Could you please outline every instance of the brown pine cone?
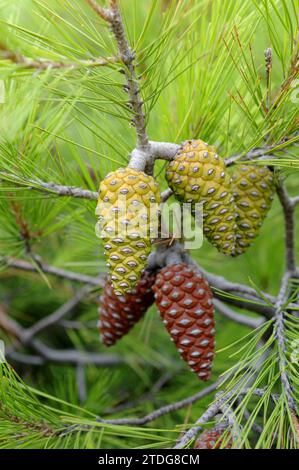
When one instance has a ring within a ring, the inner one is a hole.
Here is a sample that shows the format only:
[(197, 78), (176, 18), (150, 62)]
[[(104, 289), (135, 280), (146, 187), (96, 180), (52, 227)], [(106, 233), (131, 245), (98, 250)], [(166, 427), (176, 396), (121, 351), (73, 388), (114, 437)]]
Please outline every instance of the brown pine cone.
[[(232, 446), (232, 438), (223, 437), (226, 430), (226, 427), (222, 425), (218, 425), (211, 429), (207, 429), (201, 433), (195, 443), (194, 448), (197, 449), (218, 449), (221, 447), (229, 450)], [(225, 441), (226, 443), (224, 447), (222, 446)]]
[(203, 381), (208, 380), (211, 374), (211, 367), (214, 354), (214, 338), (215, 332), (214, 325), (214, 309), (212, 299), (212, 294), (208, 285), (203, 276), (196, 267), (183, 263), (167, 266), (158, 273), (153, 289), (155, 293), (156, 303), (164, 323), (182, 358), (198, 376)]
[(155, 275), (148, 271), (144, 271), (140, 279), (135, 287), (130, 294), (120, 296), (115, 294), (110, 280), (106, 281), (103, 294), (101, 298), (101, 304), (99, 308), (100, 317), (98, 326), (99, 328), (101, 341), (107, 346), (111, 346), (130, 331), (133, 326), (138, 322), (146, 311), (154, 303), (154, 295), (152, 290), (152, 286), (155, 280)]

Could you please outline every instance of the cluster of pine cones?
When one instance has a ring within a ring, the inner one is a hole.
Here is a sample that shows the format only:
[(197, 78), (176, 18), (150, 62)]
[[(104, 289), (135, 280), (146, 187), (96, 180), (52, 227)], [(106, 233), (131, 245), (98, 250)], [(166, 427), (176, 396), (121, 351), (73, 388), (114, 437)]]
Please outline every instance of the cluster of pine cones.
[[(214, 352), (215, 327), (213, 302), (211, 290), (199, 269), (179, 258), (156, 268), (148, 269), (147, 264), (153, 237), (152, 229), (159, 219), (160, 194), (158, 185), (154, 178), (140, 171), (127, 167), (108, 174), (100, 185), (97, 211), (109, 274), (101, 300), (99, 325), (101, 340), (107, 346), (111, 346), (131, 329), (151, 305), (155, 301), (167, 330), (182, 358), (201, 380), (209, 380)], [(166, 180), (178, 201), (190, 203), (194, 211), (196, 203), (203, 203), (203, 229), (206, 239), (225, 255), (236, 256), (242, 254), (250, 246), (271, 206), (274, 190), (274, 178), (271, 170), (266, 167), (249, 164), (237, 165), (232, 173), (214, 148), (200, 140), (184, 142), (166, 170)]]
[(202, 203), (204, 223), (203, 229), (206, 237), (218, 250), (226, 255), (236, 256), (241, 254), (250, 246), (252, 239), (256, 237), (259, 229), (271, 206), (274, 189), (274, 179), (271, 170), (263, 166), (249, 165), (238, 165), (236, 170), (231, 174), (225, 164), (224, 160), (216, 153), (215, 149), (201, 140), (185, 142), (174, 159), (170, 163), (166, 172), (166, 178), (170, 187), (178, 199), (183, 202), (196, 203)]

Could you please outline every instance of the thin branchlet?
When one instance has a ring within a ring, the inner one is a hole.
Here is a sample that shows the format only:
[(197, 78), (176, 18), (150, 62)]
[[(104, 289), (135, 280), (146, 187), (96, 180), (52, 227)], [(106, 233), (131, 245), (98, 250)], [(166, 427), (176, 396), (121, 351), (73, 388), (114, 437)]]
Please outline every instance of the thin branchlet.
[[(255, 290), (245, 285), (228, 281), (224, 278), (205, 271), (201, 268), (198, 268), (203, 272), (214, 292), (214, 296), (223, 302), (248, 310), (250, 310), (262, 315), (266, 318), (272, 318), (274, 314), (274, 310), (269, 304), (275, 303), (275, 297), (262, 292), (263, 297), (270, 303), (268, 304), (258, 295)], [(40, 259), (38, 267), (33, 263), (21, 259), (7, 258), (3, 257), (1, 261), (9, 267), (20, 271), (37, 272), (40, 270), (45, 273), (60, 278), (93, 286), (98, 287), (103, 287), (105, 280), (105, 273), (102, 273), (97, 276), (92, 276), (59, 268), (49, 265)], [(151, 256), (149, 260), (149, 266), (157, 266), (156, 257)], [(231, 297), (224, 294), (232, 294)], [(290, 303), (290, 306), (296, 306)]]
[[(50, 347), (40, 340), (33, 337), (29, 340), (26, 336), (26, 329), (22, 327), (19, 323), (8, 317), (2, 308), (0, 311), (0, 328), (16, 338), (22, 345), (30, 347), (41, 359), (40, 363), (35, 364), (30, 355), (27, 363), (34, 365), (40, 365), (46, 362), (51, 362), (65, 364), (83, 365), (92, 364), (98, 366), (114, 366), (124, 363), (124, 359), (116, 354), (107, 354), (82, 352), (75, 349), (70, 349), (60, 350)], [(18, 356), (14, 354), (15, 352), (14, 348), (7, 351), (7, 355), (17, 360)], [(22, 362), (26, 363), (26, 355), (22, 355)]]
[[(210, 421), (220, 412), (222, 408), (226, 406), (230, 399), (234, 397), (237, 392), (233, 389), (232, 391), (224, 393), (217, 393), (216, 399), (214, 401), (201, 416), (195, 423), (178, 441), (174, 447), (176, 449), (180, 449), (186, 447), (189, 442), (192, 441), (201, 429), (202, 425)], [(257, 388), (254, 389), (246, 387), (241, 390), (238, 390), (238, 396), (245, 395), (249, 393), (253, 395), (259, 396), (263, 396), (266, 392), (265, 390)], [(275, 401), (276, 397), (271, 395), (272, 400)]]
[(294, 217), (295, 203), (289, 196), (283, 182), (279, 179), (277, 186), (277, 194), (283, 211), (285, 230), (285, 272), (281, 282), (280, 290), (275, 305), (275, 324), (274, 331), (277, 339), (278, 347), (278, 360), (282, 386), (284, 390), (288, 405), (293, 415), (296, 415), (296, 403), (293, 395), (293, 391), (287, 371), (286, 348), (286, 335), (284, 319), (284, 305), (287, 303), (292, 291), (289, 284), (293, 276), (296, 276), (295, 221)]
[(110, 21), (110, 18), (111, 14), (109, 10), (109, 9), (101, 7), (96, 0), (86, 0), (87, 2), (98, 15), (105, 21)]
[(118, 62), (120, 60), (116, 57), (95, 58), (88, 60), (79, 60), (75, 62), (53, 61), (52, 60), (37, 58), (39, 59), (33, 59), (25, 56), (19, 53), (17, 53), (7, 48), (2, 44), (0, 42), (0, 58), (11, 62), (23, 69), (32, 69), (42, 71), (48, 70), (65, 69), (75, 69), (86, 68), (101, 67), (110, 65)]
[(285, 328), (284, 319), (284, 304), (287, 302), (289, 290), (289, 284), (291, 277), (291, 273), (287, 271), (284, 276), (282, 280), (280, 289), (275, 306), (276, 309), (275, 314), (275, 324), (274, 331), (277, 339), (278, 347), (278, 361), (281, 380), (282, 385), (287, 401), (290, 410), (294, 415), (297, 412), (295, 399), (294, 399), (292, 387), (289, 379), (287, 371), (286, 348)]
[(284, 217), (285, 231), (285, 248), (286, 266), (286, 270), (290, 273), (294, 273), (296, 269), (295, 248), (295, 230), (294, 211), (295, 205), (292, 199), (290, 198), (282, 181), (279, 181), (277, 185), (277, 194), (281, 204), (283, 212)]
[(126, 88), (129, 98), (129, 103), (132, 109), (134, 117), (132, 121), (136, 129), (137, 139), (137, 148), (140, 152), (147, 153), (149, 152), (149, 142), (146, 127), (146, 121), (144, 111), (144, 104), (141, 95), (141, 91), (138, 78), (136, 73), (135, 54), (131, 48), (128, 41), (122, 17), (116, 0), (109, 2), (109, 8), (105, 9), (99, 6), (95, 0), (87, 0), (87, 1), (97, 14), (98, 13), (102, 19), (109, 23), (116, 42), (120, 59), (123, 64), (127, 84)]

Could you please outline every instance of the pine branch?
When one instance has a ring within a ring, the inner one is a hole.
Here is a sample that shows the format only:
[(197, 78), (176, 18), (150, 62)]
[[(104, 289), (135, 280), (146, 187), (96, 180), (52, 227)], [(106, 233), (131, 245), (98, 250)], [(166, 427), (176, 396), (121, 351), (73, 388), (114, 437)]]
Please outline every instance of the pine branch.
[(295, 206), (299, 204), (299, 196), (295, 196), (295, 197), (290, 198), (290, 201), (293, 206)]
[[(41, 341), (33, 338), (33, 335), (42, 330), (53, 322), (53, 317), (44, 321), (37, 323), (37, 328), (25, 329), (16, 321), (8, 317), (3, 309), (0, 309), (0, 328), (12, 335), (24, 346), (29, 346), (40, 355), (40, 359), (32, 356), (21, 355), (12, 349), (7, 351), (7, 356), (25, 363), (35, 365), (40, 365), (48, 361), (59, 363), (70, 363), (79, 365), (90, 364), (101, 366), (111, 366), (118, 365), (124, 362), (123, 358), (117, 356), (112, 354), (105, 354), (87, 353), (74, 350), (56, 350), (46, 345)], [(56, 313), (56, 318), (61, 315), (61, 311)], [(86, 292), (86, 287), (83, 293), (81, 289), (81, 295)], [(67, 306), (70, 307), (70, 302)]]
[(123, 22), (118, 5), (117, 0), (111, 1), (109, 9), (105, 9), (99, 6), (96, 1), (92, 0), (86, 0), (98, 15), (103, 19), (109, 23), (116, 41), (120, 58), (124, 66), (124, 71), (127, 81), (126, 90), (129, 96), (129, 102), (132, 108), (134, 115), (133, 122), (135, 126), (137, 135), (137, 149), (141, 152), (147, 152), (149, 148), (149, 143), (146, 129), (145, 116), (143, 110), (143, 102), (140, 95), (140, 89), (134, 63), (135, 55), (130, 47), (125, 31)]
[[(263, 427), (258, 424), (254, 422), (252, 422), (251, 425), (251, 429), (255, 432), (260, 435), (263, 431)], [(247, 408), (242, 408), (242, 413), (246, 422), (250, 421), (252, 420), (251, 415)], [(240, 406), (241, 401), (240, 399), (237, 399), (237, 402)]]
[[(6, 418), (8, 420), (15, 425), (21, 426), (26, 430), (26, 434), (23, 435), (24, 438), (28, 432), (28, 431), (33, 432), (40, 434), (45, 437), (49, 437), (56, 436), (58, 433), (51, 427), (49, 425), (42, 422), (36, 422), (32, 420), (23, 419), (15, 415), (10, 412), (2, 401), (0, 401), (0, 411)], [(2, 415), (2, 421), (4, 418)]]
[(74, 296), (60, 307), (54, 312), (48, 316), (35, 323), (32, 327), (26, 329), (26, 330), (23, 334), (23, 343), (28, 344), (32, 341), (32, 338), (46, 329), (56, 324), (68, 314), (91, 290), (91, 285), (86, 285), (76, 292)]
[[(105, 274), (94, 277), (79, 273), (74, 272), (51, 266), (39, 260), (39, 268), (45, 273), (53, 275), (59, 278), (65, 279), (76, 282), (79, 282), (99, 287), (100, 286), (104, 287), (105, 278)], [(37, 266), (23, 260), (3, 257), (2, 260), (8, 267), (13, 268), (18, 270), (22, 270), (30, 272), (39, 272)]]
[(169, 188), (165, 190), (161, 193), (161, 202), (164, 203), (173, 195), (173, 191)]
[[(192, 441), (201, 429), (201, 426), (211, 420), (220, 412), (223, 407), (227, 406), (228, 401), (233, 397), (236, 392), (237, 391), (233, 390), (231, 392), (219, 394), (221, 393), (219, 392), (215, 400), (201, 416), (196, 422), (195, 425), (190, 428), (176, 444), (173, 448), (178, 449), (184, 448), (190, 441)], [(266, 392), (262, 389), (245, 388), (242, 390), (238, 390), (238, 395), (245, 395), (248, 393), (259, 396), (263, 396)], [(275, 398), (272, 396), (273, 400)]]
[(14, 183), (29, 190), (36, 190), (38, 191), (56, 194), (58, 196), (79, 198), (91, 200), (98, 200), (98, 193), (90, 190), (79, 188), (71, 186), (62, 185), (51, 182), (46, 182), (39, 180), (28, 179), (20, 178), (14, 174), (9, 174), (6, 172), (0, 172), (0, 177), (6, 180)]
[(273, 144), (267, 144), (261, 147), (254, 148), (250, 150), (246, 153), (242, 153), (233, 155), (225, 159), (226, 166), (230, 166), (241, 161), (258, 160), (262, 161), (264, 160), (268, 160), (271, 158), (275, 160), (277, 157), (273, 152), (280, 152), (284, 150), (287, 145), (292, 144), (292, 139), (298, 134), (297, 131), (292, 134), (284, 137), (278, 142)]
[(31, 59), (22, 55), (5, 48), (6, 47), (0, 44), (1, 58), (10, 61), (24, 69), (31, 69), (43, 71), (47, 70), (56, 69), (74, 69), (87, 68), (108, 66), (114, 64), (118, 62), (118, 59), (114, 57), (101, 58), (97, 58), (89, 60), (81, 60), (76, 62), (72, 62), (52, 61), (45, 59)]
[[(109, 419), (97, 418), (97, 422), (105, 424), (115, 425), (132, 426), (142, 426), (151, 422), (165, 415), (181, 409), (187, 406), (200, 400), (215, 390), (220, 385), (221, 381), (220, 379), (214, 383), (208, 386), (194, 395), (185, 399), (175, 402), (157, 409), (154, 411), (140, 418), (125, 418)], [(91, 425), (73, 425), (67, 427), (61, 434), (63, 437), (73, 432), (79, 432), (82, 430), (87, 430), (91, 428)]]
[(282, 279), (280, 289), (275, 306), (275, 331), (277, 339), (279, 352), (279, 367), (282, 385), (284, 389), (289, 408), (294, 415), (296, 412), (296, 403), (293, 397), (292, 387), (287, 374), (286, 345), (284, 319), (284, 305), (287, 301), (289, 297), (289, 281), (296, 272), (295, 239), (295, 231), (294, 212), (295, 204), (289, 196), (282, 182), (279, 180), (277, 187), (277, 192), (283, 211), (285, 227), (285, 266), (285, 273)]
[(86, 401), (87, 397), (86, 381), (85, 376), (85, 369), (84, 365), (80, 364), (78, 364), (76, 368), (76, 380), (78, 392), (78, 396), (81, 403), (83, 403)]
[[(56, 194), (59, 196), (63, 196), (70, 197), (87, 199), (92, 200), (98, 200), (98, 193), (96, 192), (80, 188), (72, 187), (73, 186), (60, 185), (53, 183), (48, 183), (37, 181), (39, 182), (31, 181), (29, 179), (28, 183), (32, 183), (40, 185), (42, 191), (43, 189)], [(40, 189), (38, 188), (32, 187), (29, 189)]]
[(285, 227), (285, 248), (286, 264), (286, 268), (288, 272), (292, 273), (296, 271), (295, 248), (295, 233), (294, 210), (294, 203), (288, 194), (282, 182), (280, 181), (277, 186), (277, 194), (279, 198), (283, 211)]
[[(4, 171), (0, 171), (0, 175), (4, 180), (12, 182), (20, 186), (25, 187), (30, 190), (37, 190), (43, 192), (49, 192), (62, 197), (70, 197), (94, 200), (98, 200), (98, 192), (72, 186), (58, 184), (54, 182), (46, 182), (41, 180), (27, 179), (21, 178), (14, 174), (10, 174)], [(154, 162), (158, 160), (172, 161), (181, 145), (174, 143), (167, 142), (149, 141), (146, 152), (137, 148), (132, 151), (129, 166), (142, 171), (147, 167), (153, 168)], [(261, 148), (253, 149), (244, 155), (240, 154), (235, 155), (226, 159), (226, 165), (229, 166), (240, 160), (261, 159), (270, 158), (265, 156), (265, 152), (275, 147), (274, 145)], [(167, 189), (161, 195), (163, 203), (172, 195), (171, 189)], [(290, 206), (295, 205), (299, 202), (299, 197), (288, 198)], [(272, 157), (276, 158), (273, 154)]]
[[(0, 328), (13, 334), (23, 346), (29, 346), (37, 353), (38, 353), (45, 362), (66, 363), (80, 365), (92, 364), (98, 366), (113, 366), (125, 363), (124, 358), (113, 354), (107, 354), (87, 353), (71, 349), (62, 350), (54, 349), (45, 344), (41, 341), (33, 338), (29, 340), (26, 337), (26, 330), (17, 322), (7, 316), (3, 310), (0, 310)], [(8, 356), (12, 352), (8, 351)], [(15, 354), (15, 360), (17, 357)]]
[(97, 421), (102, 422), (107, 424), (122, 425), (126, 425), (141, 426), (153, 421), (162, 416), (169, 413), (176, 411), (189, 405), (201, 399), (215, 390), (220, 384), (222, 380), (219, 380), (214, 383), (208, 386), (194, 395), (174, 403), (164, 406), (145, 416), (140, 418), (130, 418), (108, 419), (104, 419), (98, 418)]
[[(183, 257), (186, 262), (195, 265), (203, 274), (207, 280), (213, 291), (214, 297), (218, 298), (222, 301), (244, 309), (250, 310), (263, 315), (267, 318), (272, 318), (274, 314), (274, 309), (272, 306), (276, 301), (275, 297), (261, 291), (262, 298), (261, 299), (254, 289), (245, 285), (231, 282), (222, 277), (206, 271), (193, 260), (188, 254), (184, 252), (183, 248), (181, 247), (183, 251)], [(232, 295), (231, 297), (225, 295), (222, 293), (228, 293)], [(265, 300), (269, 303), (268, 305)]]
[(136, 129), (137, 139), (136, 149), (132, 150), (129, 167), (143, 171), (146, 170), (147, 174), (152, 174), (154, 162), (156, 158), (165, 159), (169, 160), (174, 156), (179, 147), (177, 144), (158, 142), (150, 142), (147, 135), (146, 122), (144, 111), (144, 104), (141, 96), (141, 92), (135, 66), (135, 54), (132, 50), (129, 44), (117, 0), (110, 0), (110, 9), (105, 9), (99, 6), (95, 0), (86, 0), (89, 4), (100, 17), (109, 23), (116, 41), (120, 58), (124, 66), (124, 71), (127, 83), (125, 88), (129, 96), (129, 103), (134, 114), (133, 123)]
[(46, 360), (40, 356), (36, 355), (28, 354), (24, 354), (12, 348), (8, 348), (6, 351), (6, 358), (14, 362), (27, 365), (38, 366), (44, 365), (46, 362)]
[(291, 272), (286, 272), (282, 280), (281, 285), (280, 291), (275, 305), (276, 309), (275, 316), (276, 321), (275, 326), (275, 331), (278, 344), (279, 354), (279, 367), (282, 385), (285, 393), (289, 408), (293, 414), (296, 414), (296, 403), (293, 397), (293, 393), (292, 389), (287, 372), (286, 349), (285, 329), (284, 322), (284, 315), (283, 308), (284, 304), (287, 300), (288, 296), (288, 284), (291, 277)]
[(10, 205), (15, 219), (16, 225), (18, 226), (20, 234), (20, 238), (23, 240), (24, 244), (24, 248), (27, 255), (31, 255), (31, 241), (36, 235), (40, 235), (41, 231), (33, 232), (30, 230), (28, 222), (24, 219), (22, 208), (20, 204), (14, 201), (10, 201)]
[[(214, 292), (214, 296), (224, 302), (238, 307), (244, 309), (253, 311), (268, 318), (272, 318), (274, 314), (274, 308), (266, 304), (263, 299), (259, 297), (255, 290), (245, 285), (231, 282), (220, 276), (208, 272), (199, 267), (209, 283)], [(105, 280), (105, 274), (95, 277), (90, 276), (65, 270), (48, 265), (42, 261), (39, 261), (39, 268), (45, 273), (53, 275), (58, 277), (99, 287), (103, 287)], [(38, 272), (38, 267), (21, 259), (3, 258), (3, 262), (9, 267), (30, 272)], [(263, 296), (269, 303), (274, 305), (276, 301), (275, 297), (265, 293), (262, 293)], [(226, 293), (239, 296), (235, 298), (223, 295)], [(297, 306), (291, 303), (289, 306)]]
[(276, 158), (275, 156), (271, 154), (272, 155), (267, 154), (267, 153), (271, 151), (275, 146), (265, 145), (267, 146), (265, 146), (261, 148), (255, 148), (248, 151), (247, 153), (243, 154), (243, 153), (232, 155), (232, 156), (225, 159), (226, 165), (226, 166), (230, 166), (240, 161), (244, 161), (261, 159), (267, 158), (271, 157)]
[[(98, 200), (98, 192), (72, 186), (58, 184), (54, 182), (47, 182), (40, 180), (29, 179), (21, 178), (14, 174), (10, 174), (4, 171), (0, 171), (0, 175), (4, 180), (12, 182), (20, 186), (25, 187), (30, 190), (34, 190), (52, 193), (62, 197), (70, 197), (94, 200)], [(129, 166), (136, 169), (143, 171), (145, 167), (152, 168), (156, 160), (160, 160), (171, 161), (181, 146), (175, 143), (165, 142), (149, 141), (146, 152), (137, 148), (132, 151)], [(240, 160), (258, 159), (262, 160), (270, 157), (265, 157), (265, 152), (276, 146), (266, 146), (262, 148), (253, 149), (244, 155), (240, 154), (235, 155), (226, 159), (226, 165), (229, 166)], [(168, 189), (161, 194), (163, 203), (172, 195), (172, 190)], [(288, 198), (288, 202), (290, 207), (299, 203), (299, 197)]]
[(105, 354), (89, 352), (82, 352), (75, 349), (64, 349), (60, 350), (49, 347), (39, 340), (32, 340), (30, 346), (47, 362), (51, 362), (63, 364), (86, 365), (90, 364), (92, 365), (104, 367), (111, 366), (117, 366), (125, 363), (125, 359), (122, 357), (115, 354)]
[(234, 448), (238, 448), (239, 449), (241, 444), (242, 428), (238, 423), (235, 414), (230, 405), (224, 405), (220, 406), (220, 411), (221, 411), (223, 415), (223, 419), (227, 422), (227, 425), (230, 429), (230, 433), (232, 437), (233, 445)]
[(96, 0), (86, 0), (87, 2), (98, 15), (105, 21), (109, 22), (111, 19), (111, 14), (110, 10), (107, 9), (102, 7), (98, 4)]
[[(199, 267), (200, 270), (206, 278), (213, 291), (215, 297), (219, 298), (223, 302), (231, 304), (244, 309), (254, 311), (265, 316), (267, 318), (272, 318), (274, 314), (274, 308), (269, 305), (270, 304), (275, 305), (276, 298), (266, 293), (261, 292), (263, 299), (258, 295), (254, 289), (248, 286), (238, 283), (231, 282), (222, 277), (206, 271)], [(223, 293), (227, 293), (232, 295), (232, 297), (225, 296)], [(263, 298), (267, 300), (269, 304), (266, 304)]]
[(258, 328), (260, 326), (264, 323), (264, 319), (257, 319), (244, 315), (235, 312), (224, 304), (224, 303), (216, 299), (214, 299), (213, 304), (214, 302), (215, 309), (221, 314), (225, 316), (231, 320), (254, 329)]
[[(46, 182), (39, 180), (21, 178), (14, 174), (10, 174), (5, 171), (0, 171), (0, 176), (3, 180), (12, 182), (20, 186), (25, 187), (30, 190), (37, 190), (43, 192), (49, 192), (62, 197), (70, 197), (94, 200), (98, 200), (98, 193), (90, 190), (65, 185), (61, 185), (53, 182)], [(146, 153), (137, 148), (132, 151), (131, 156), (130, 164), (133, 168), (143, 170), (146, 165), (153, 165), (154, 161), (158, 159), (169, 161), (172, 160), (180, 146), (173, 143), (151, 141), (148, 145), (148, 149)]]

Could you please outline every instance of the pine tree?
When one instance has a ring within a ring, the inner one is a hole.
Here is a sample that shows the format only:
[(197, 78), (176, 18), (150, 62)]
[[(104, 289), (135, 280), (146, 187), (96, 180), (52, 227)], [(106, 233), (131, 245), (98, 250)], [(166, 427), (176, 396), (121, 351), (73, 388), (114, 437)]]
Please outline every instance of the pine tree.
[[(0, 362), (0, 448), (109, 448), (137, 447), (174, 448), (192, 447), (207, 424), (229, 430), (219, 447), (246, 448), (299, 448), (298, 396), (299, 372), (298, 270), (296, 262), (298, 167), (299, 0), (268, 0), (256, 1), (162, 0), (137, 2), (133, 0), (23, 0), (19, 2), (0, 1), (0, 305), (0, 338), (5, 346), (5, 361)], [(273, 204), (250, 247), (239, 258), (224, 256), (206, 239), (202, 248), (185, 251), (184, 240), (155, 238), (149, 263), (157, 270), (175, 262), (196, 265), (214, 293), (216, 353), (209, 383), (201, 383), (179, 358), (154, 305), (137, 326), (108, 352), (98, 339), (97, 311), (107, 272), (103, 240), (95, 235), (95, 212), (100, 182), (112, 171), (127, 167), (154, 177), (161, 191), (162, 202), (176, 201), (165, 180), (165, 166), (172, 162), (183, 142), (201, 139), (224, 159), (228, 176), (247, 164), (270, 170), (275, 187)], [(192, 404), (191, 412), (186, 415), (186, 406)]]

